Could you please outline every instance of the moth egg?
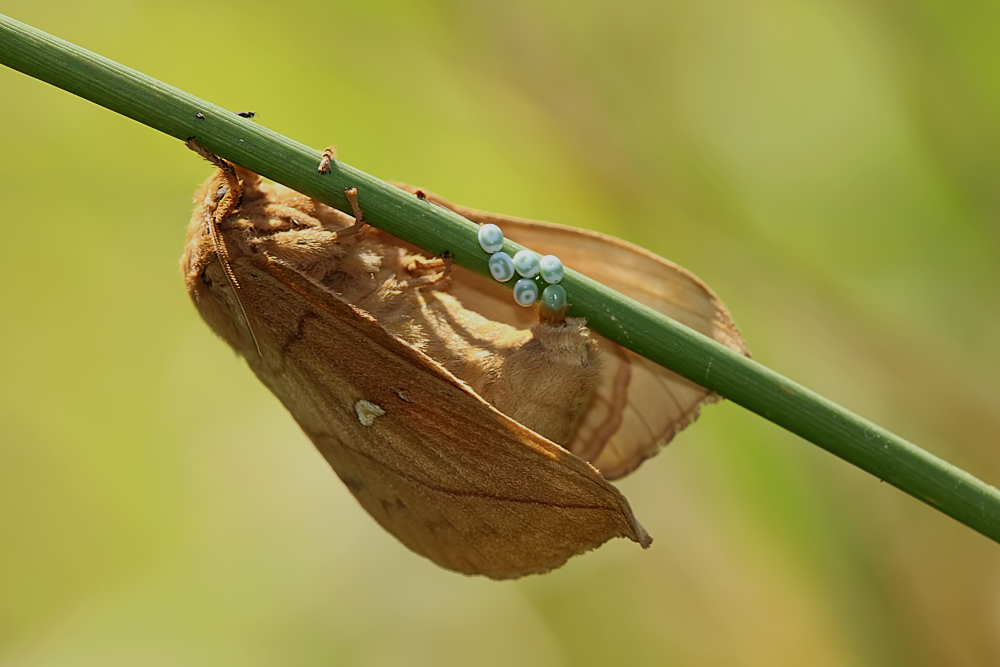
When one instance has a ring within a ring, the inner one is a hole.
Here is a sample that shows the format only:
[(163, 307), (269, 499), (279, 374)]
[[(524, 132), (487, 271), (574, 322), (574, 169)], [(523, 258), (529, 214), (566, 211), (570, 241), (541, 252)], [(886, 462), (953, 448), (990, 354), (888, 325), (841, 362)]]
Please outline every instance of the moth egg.
[(478, 235), (479, 242), (484, 251), (490, 253), (494, 253), (501, 250), (504, 242), (504, 238), (502, 230), (496, 224), (484, 224), (479, 228)]
[(540, 268), (540, 273), (543, 279), (548, 283), (555, 284), (560, 282), (564, 276), (564, 269), (561, 260), (557, 257), (553, 255), (547, 255), (540, 258), (539, 262)]
[(520, 275), (526, 278), (532, 278), (539, 274), (540, 268), (539, 261), (534, 252), (525, 249), (518, 252), (514, 255), (513, 260), (514, 267)]
[(543, 313), (555, 314), (564, 310), (567, 305), (567, 296), (566, 291), (561, 285), (549, 285), (542, 291), (540, 307)]
[(531, 306), (537, 300), (539, 292), (538, 287), (534, 281), (526, 278), (522, 278), (517, 281), (513, 289), (514, 298), (517, 303), (522, 306)]
[(507, 253), (503, 252), (496, 252), (490, 258), (488, 263), (489, 269), (494, 279), (500, 282), (507, 282), (514, 276), (515, 270), (513, 261)]

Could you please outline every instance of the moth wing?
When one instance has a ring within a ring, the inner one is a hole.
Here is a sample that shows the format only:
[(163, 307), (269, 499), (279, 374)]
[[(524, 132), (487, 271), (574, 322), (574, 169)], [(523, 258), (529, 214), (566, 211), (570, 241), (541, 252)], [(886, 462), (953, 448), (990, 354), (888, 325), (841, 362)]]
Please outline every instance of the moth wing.
[(291, 268), (263, 254), (233, 260), (240, 286), (240, 297), (263, 353), (259, 357), (246, 345), (245, 355), (256, 374), (277, 395), (364, 508), (386, 529), (410, 548), (449, 569), (501, 579), (553, 570), (575, 554), (594, 548), (613, 537), (626, 537), (647, 546), (651, 540), (634, 517), (625, 498), (583, 460), (503, 415), (430, 358), (391, 335), (377, 322)]
[[(452, 204), (424, 190), (425, 197), (475, 222), (497, 224), (505, 236), (540, 253), (558, 255), (563, 264), (670, 317), (748, 357), (748, 349), (726, 307), (704, 283), (687, 270), (638, 246), (600, 233), (544, 222), (493, 214)], [(719, 400), (716, 394), (604, 338), (599, 338), (604, 360), (602, 380), (568, 449), (597, 467), (606, 479), (616, 479), (628, 474), (697, 418), (701, 405)], [(505, 287), (465, 271), (450, 291), (466, 304), (487, 317), (521, 327), (531, 326), (537, 316), (533, 311), (516, 305)], [(412, 186), (398, 185), (409, 192), (418, 191)]]

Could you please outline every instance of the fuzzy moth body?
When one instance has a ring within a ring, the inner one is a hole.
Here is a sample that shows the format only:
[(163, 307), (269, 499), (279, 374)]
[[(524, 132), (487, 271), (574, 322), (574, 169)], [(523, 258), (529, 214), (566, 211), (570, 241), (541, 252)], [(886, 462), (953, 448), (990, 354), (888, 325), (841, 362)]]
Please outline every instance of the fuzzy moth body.
[[(581, 319), (540, 323), (534, 310), (518, 306), (504, 287), (419, 253), (390, 236), (365, 224), (356, 205), (357, 219), (279, 185), (265, 184), (256, 174), (213, 161), (221, 167), (197, 192), (183, 263), (187, 291), (207, 324), (234, 348), (282, 402), (365, 509), (405, 545), (449, 570), (501, 579), (548, 571), (616, 536), (648, 546), (650, 538), (635, 519), (625, 498), (605, 480), (627, 474), (696, 416), (700, 404), (715, 397), (709, 392), (590, 333)], [(745, 353), (746, 349), (724, 307), (700, 281), (676, 266), (618, 240), (556, 226), (460, 209), (428, 193), (428, 197), (478, 222), (498, 225), (511, 238), (591, 275), (588, 258), (602, 247), (630, 257), (667, 288), (640, 295), (659, 309)], [(537, 274), (535, 257), (521, 269)]]

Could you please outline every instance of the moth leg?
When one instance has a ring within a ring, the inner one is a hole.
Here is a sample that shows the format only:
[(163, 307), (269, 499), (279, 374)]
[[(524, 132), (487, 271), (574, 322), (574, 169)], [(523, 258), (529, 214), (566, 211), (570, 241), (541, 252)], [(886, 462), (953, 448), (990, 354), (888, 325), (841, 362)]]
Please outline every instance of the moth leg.
[[(414, 262), (415, 266), (406, 268), (411, 269), (414, 268), (418, 271), (435, 266), (436, 261), (440, 261), (443, 269), (440, 273), (421, 276), (407, 280), (400, 281), (401, 285), (409, 288), (430, 287), (437, 289), (443, 289), (450, 285), (450, 279), (452, 271), (452, 255), (446, 251), (441, 258), (426, 260), (419, 258)], [(345, 193), (355, 218), (355, 223), (346, 229), (338, 232), (338, 239), (351, 238), (368, 226), (358, 200), (358, 191), (356, 187), (345, 188)]]
[(358, 201), (358, 191), (356, 187), (345, 188), (345, 195), (350, 205), (355, 220), (354, 224), (347, 228), (338, 232), (338, 239), (344, 239), (355, 235), (364, 230), (367, 225), (363, 212)]
[(337, 154), (337, 150), (335, 145), (331, 145), (324, 150), (318, 168), (318, 172), (323, 175), (331, 173), (333, 160), (336, 160)]
[(446, 263), (443, 257), (437, 257), (428, 259), (420, 256), (415, 255), (410, 258), (406, 268), (409, 273), (414, 274), (423, 274), (430, 271), (445, 269)]
[(445, 251), (441, 257), (427, 260), (419, 257), (412, 260), (409, 270), (419, 272), (424, 270), (444, 267), (440, 272), (428, 275), (424, 275), (400, 282), (406, 287), (413, 288), (429, 287), (433, 289), (445, 289), (450, 286), (453, 264), (451, 252)]

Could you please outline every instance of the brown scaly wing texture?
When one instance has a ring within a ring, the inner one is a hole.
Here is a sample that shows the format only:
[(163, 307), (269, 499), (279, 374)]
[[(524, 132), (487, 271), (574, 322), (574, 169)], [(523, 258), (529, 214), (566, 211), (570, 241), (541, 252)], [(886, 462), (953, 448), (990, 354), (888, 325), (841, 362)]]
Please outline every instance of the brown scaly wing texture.
[(259, 358), (249, 348), (243, 351), (255, 373), (281, 400), (366, 510), (385, 528), (413, 550), (451, 570), (503, 579), (552, 570), (574, 555), (596, 547), (613, 537), (626, 537), (647, 546), (651, 540), (635, 519), (624, 497), (584, 461), (501, 414), (434, 361), (387, 333), (377, 322), (288, 267), (262, 254), (233, 260), (232, 265), (241, 285), (240, 295), (263, 353)]
[[(558, 255), (563, 264), (666, 315), (748, 357), (748, 349), (725, 306), (703, 282), (683, 268), (637, 246), (606, 235), (555, 224), (488, 213), (454, 205), (424, 189), (427, 198), (475, 222), (497, 224), (505, 236), (540, 253)], [(602, 380), (568, 449), (596, 466), (606, 479), (617, 479), (631, 472), (697, 418), (701, 405), (718, 400), (718, 396), (668, 370), (605, 339), (599, 338), (603, 354)], [(490, 318), (522, 327), (530, 325), (536, 316), (531, 310), (516, 306), (505, 288), (465, 271), (455, 281), (451, 292), (470, 308)], [(418, 187), (396, 184), (407, 191), (416, 192)]]

